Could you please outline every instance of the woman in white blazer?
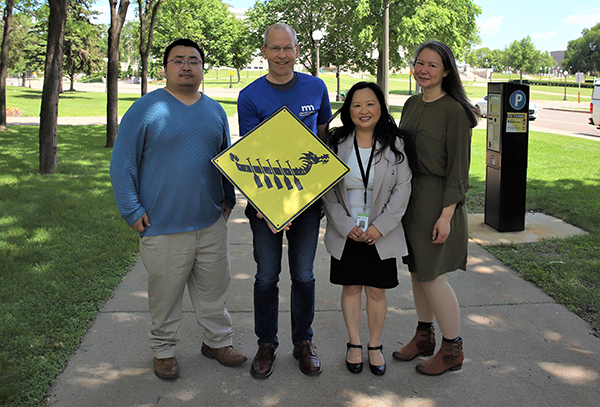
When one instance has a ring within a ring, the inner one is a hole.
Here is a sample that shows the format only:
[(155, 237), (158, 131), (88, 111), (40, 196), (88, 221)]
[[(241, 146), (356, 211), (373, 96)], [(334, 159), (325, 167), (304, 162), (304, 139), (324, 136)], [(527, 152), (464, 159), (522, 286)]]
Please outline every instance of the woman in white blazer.
[(370, 370), (377, 375), (385, 374), (385, 365), (380, 338), (385, 320), (387, 307), (385, 289), (398, 286), (396, 259), (407, 254), (407, 248), (401, 220), (407, 206), (411, 190), (411, 172), (404, 139), (386, 105), (384, 94), (377, 84), (369, 82), (359, 82), (350, 89), (340, 112), (342, 126), (329, 131), (329, 145), (351, 169), (350, 173), (322, 198), (327, 221), (325, 244), (331, 256), (330, 282), (342, 285), (341, 305), (349, 337), (346, 354), (346, 364), (349, 371), (356, 373), (362, 371), (362, 347), (359, 335), (362, 290), (366, 295), (367, 322), (369, 327), (368, 356)]

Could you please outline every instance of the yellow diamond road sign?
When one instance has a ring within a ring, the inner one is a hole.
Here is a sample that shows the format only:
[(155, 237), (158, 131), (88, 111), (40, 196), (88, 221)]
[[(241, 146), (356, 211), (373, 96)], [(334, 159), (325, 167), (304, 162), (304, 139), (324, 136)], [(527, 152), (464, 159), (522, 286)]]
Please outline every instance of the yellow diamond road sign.
[(290, 222), (343, 178), (351, 170), (331, 150), (285, 107), (283, 107), (237, 142), (214, 158), (212, 162), (263, 215), (275, 230), (280, 231)]

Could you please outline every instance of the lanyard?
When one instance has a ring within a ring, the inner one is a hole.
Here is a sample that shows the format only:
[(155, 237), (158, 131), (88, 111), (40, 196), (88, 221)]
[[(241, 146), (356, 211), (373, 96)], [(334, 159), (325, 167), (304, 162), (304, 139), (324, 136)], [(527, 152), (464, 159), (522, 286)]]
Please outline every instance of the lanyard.
[(356, 136), (355, 135), (354, 142), (354, 148), (356, 155), (361, 175), (364, 187), (364, 210), (366, 210), (367, 200), (367, 189), (370, 171), (374, 154), (374, 149), (372, 146), (366, 172), (366, 174), (363, 166), (361, 156), (360, 156), (358, 144)]

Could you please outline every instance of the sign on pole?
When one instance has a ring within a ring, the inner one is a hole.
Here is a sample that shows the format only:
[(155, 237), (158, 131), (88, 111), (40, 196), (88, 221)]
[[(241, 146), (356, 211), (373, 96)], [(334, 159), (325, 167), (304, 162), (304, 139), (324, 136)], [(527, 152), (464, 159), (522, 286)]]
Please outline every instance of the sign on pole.
[(275, 230), (280, 231), (304, 210), (317, 200), (338, 182), (350, 171), (349, 167), (342, 161), (298, 119), (285, 106), (255, 128), (244, 137), (214, 158), (212, 162), (236, 187), (263, 216)]

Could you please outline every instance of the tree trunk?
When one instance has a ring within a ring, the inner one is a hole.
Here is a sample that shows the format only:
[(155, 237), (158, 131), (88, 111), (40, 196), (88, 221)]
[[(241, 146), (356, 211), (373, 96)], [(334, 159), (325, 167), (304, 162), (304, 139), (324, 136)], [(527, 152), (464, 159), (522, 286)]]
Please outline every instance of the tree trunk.
[(238, 78), (237, 83), (241, 83), (241, 74), (240, 69), (237, 69), (237, 76)]
[(56, 172), (57, 168), (57, 125), (59, 94), (59, 87), (62, 82), (63, 47), (65, 28), (68, 10), (69, 0), (55, 0), (49, 2), (50, 12), (49, 17), (48, 36), (44, 80), (42, 95), (39, 134), (39, 150), (40, 154), (39, 161), (39, 170), (41, 174), (52, 174)]
[(111, 23), (108, 32), (108, 61), (106, 82), (107, 98), (107, 134), (105, 147), (113, 147), (115, 142), (118, 130), (118, 84), (119, 44), (121, 31), (125, 21), (129, 0), (121, 0), (117, 13), (117, 0), (109, 0), (111, 11)]
[[(152, 43), (153, 32), (158, 8), (162, 2), (162, 0), (147, 0), (144, 9), (143, 6), (143, 0), (138, 0), (140, 20), (140, 44), (139, 48), (142, 66), (141, 85), (141, 96), (143, 96), (147, 93), (148, 83), (148, 61)], [(150, 16), (150, 24), (147, 28), (147, 39), (146, 36), (146, 28), (149, 14)]]
[(140, 53), (141, 71), (141, 96), (143, 96), (147, 93), (148, 89), (148, 54), (144, 53)]
[(75, 73), (73, 69), (69, 74), (70, 84), (70, 91), (75, 91), (74, 85), (75, 81)]
[(6, 125), (6, 80), (8, 60), (9, 44), (12, 16), (13, 12), (14, 0), (6, 0), (6, 7), (4, 11), (4, 30), (0, 52), (1, 53), (0, 60), (0, 128), (4, 128)]

